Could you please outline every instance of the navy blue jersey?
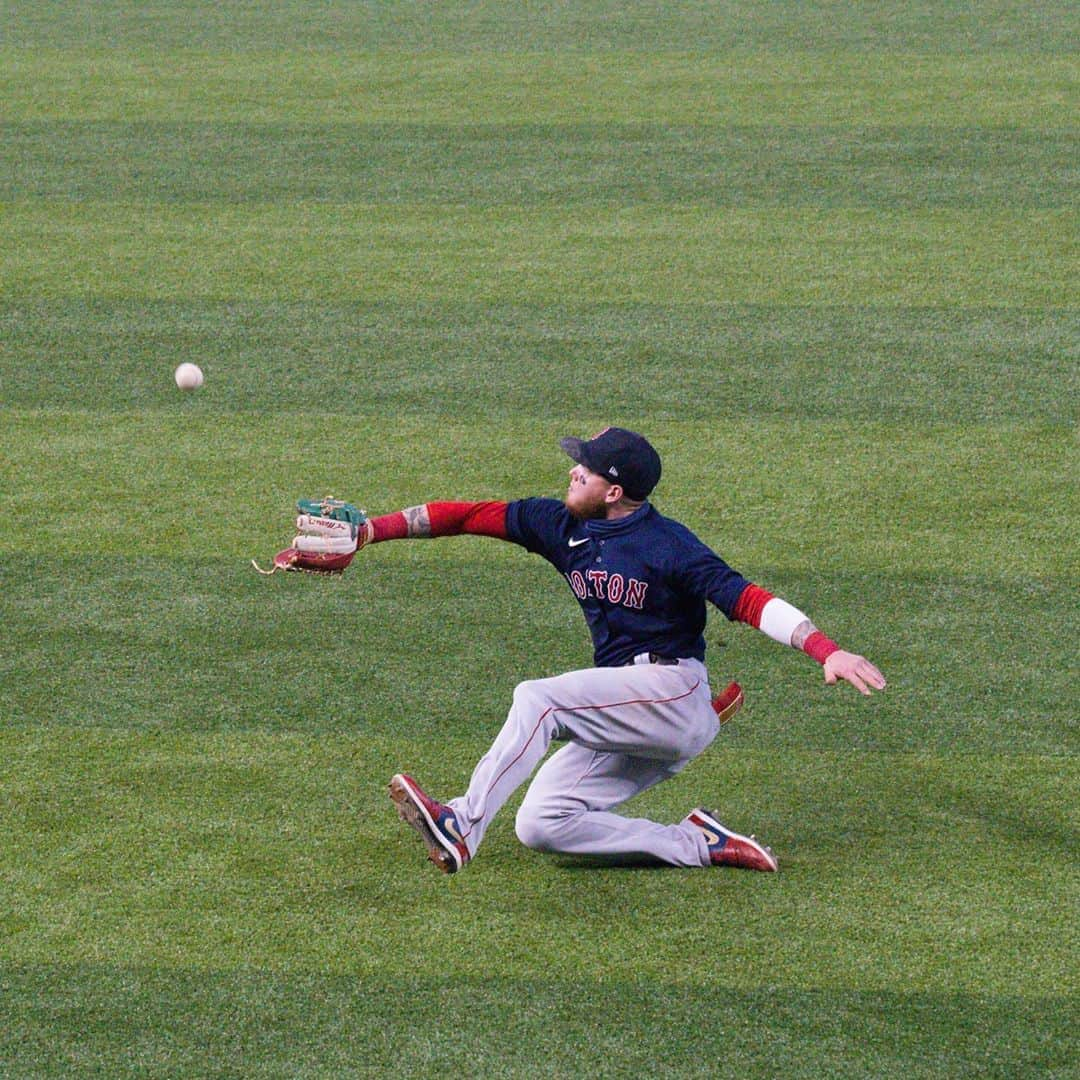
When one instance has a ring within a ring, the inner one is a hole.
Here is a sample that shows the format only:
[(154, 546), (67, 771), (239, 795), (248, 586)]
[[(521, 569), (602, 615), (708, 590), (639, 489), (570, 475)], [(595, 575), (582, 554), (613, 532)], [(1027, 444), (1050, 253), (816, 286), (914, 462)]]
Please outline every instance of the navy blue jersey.
[(614, 520), (579, 520), (557, 499), (530, 498), (509, 503), (506, 516), (507, 538), (546, 559), (563, 574), (581, 605), (593, 640), (595, 666), (623, 666), (644, 651), (668, 657), (692, 657), (703, 661), (705, 651), (706, 599), (731, 618), (740, 595), (750, 582), (730, 567), (686, 527), (662, 515), (647, 502), (630, 516)]

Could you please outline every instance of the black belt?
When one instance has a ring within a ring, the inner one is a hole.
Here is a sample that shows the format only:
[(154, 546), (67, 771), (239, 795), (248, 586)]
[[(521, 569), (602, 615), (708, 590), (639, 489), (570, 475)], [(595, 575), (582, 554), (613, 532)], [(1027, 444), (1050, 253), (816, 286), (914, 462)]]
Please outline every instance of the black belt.
[[(677, 666), (679, 662), (678, 658), (673, 658), (662, 656), (658, 654), (650, 652), (648, 655), (648, 663), (666, 666)], [(636, 658), (632, 658), (626, 666), (634, 666), (637, 662)]]

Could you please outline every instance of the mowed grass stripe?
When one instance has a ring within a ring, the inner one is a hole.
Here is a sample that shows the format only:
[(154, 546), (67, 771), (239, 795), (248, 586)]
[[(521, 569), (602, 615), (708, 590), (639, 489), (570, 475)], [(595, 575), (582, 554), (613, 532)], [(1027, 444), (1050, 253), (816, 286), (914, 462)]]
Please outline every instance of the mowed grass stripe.
[(0, 48), (0, 94), (7, 118), (23, 120), (254, 122), (318, 123), (338, 120), (401, 123), (564, 123), (765, 124), (866, 126), (880, 124), (1075, 128), (1080, 65), (1074, 57), (1013, 52), (948, 56), (866, 50), (804, 51), (733, 51), (703, 55), (667, 50), (540, 54), (514, 52), (426, 53), (325, 51), (211, 52), (180, 50), (150, 57), (136, 50), (82, 48), (20, 49)]
[[(21, 646), (0, 656), (7, 726), (34, 742), (37, 727), (181, 732), (344, 732), (428, 740), (436, 753), (462, 725), (473, 740), (459, 758), (445, 747), (456, 767), (467, 768), (498, 731), (518, 681), (588, 666), (591, 656), (586, 628), (572, 596), (548, 565), (513, 548), (472, 539), (448, 541), (421, 553), (398, 546), (363, 553), (344, 579), (315, 582), (293, 576), (262, 581), (248, 564), (251, 553), (264, 560), (286, 539), (237, 558), (77, 556), (50, 559), (51, 579), (26, 583), (6, 574), (4, 625)], [(720, 687), (735, 677), (747, 692), (746, 714), (732, 732), (738, 752), (804, 750), (1075, 754), (1078, 738), (1067, 706), (1076, 672), (1067, 636), (1077, 623), (1070, 603), (1074, 578), (940, 571), (929, 565), (921, 575), (869, 570), (816, 573), (735, 557), (727, 524), (700, 529), (749, 576), (811, 611), (827, 632), (871, 655), (889, 676), (890, 692), (868, 703), (852, 691), (828, 688), (809, 660), (711, 612), (706, 634), (712, 679)], [(438, 575), (447, 582), (446, 599), (432, 599), (423, 583)], [(388, 640), (384, 630), (405, 618), (410, 632)], [(313, 621), (336, 628), (333, 636), (312, 632)], [(162, 530), (181, 532), (170, 520)]]
[[(131, 534), (136, 534), (141, 555), (171, 557), (207, 552), (244, 560), (279, 539), (297, 495), (331, 492), (350, 497), (377, 514), (437, 498), (502, 498), (565, 494), (567, 462), (556, 441), (567, 432), (595, 430), (605, 414), (592, 412), (536, 423), (531, 417), (500, 417), (496, 435), (484, 419), (471, 424), (438, 417), (439, 439), (431, 439), (431, 417), (397, 418), (379, 425), (379, 415), (352, 412), (200, 415), (194, 406), (124, 415), (80, 412), (7, 413), (3, 551), (21, 551), (26, 537), (68, 555), (132, 555)], [(650, 436), (663, 452), (666, 474), (655, 496), (656, 505), (704, 533), (723, 528), (731, 561), (797, 568), (818, 564), (875, 567), (894, 573), (933, 571), (1032, 577), (1066, 575), (1076, 571), (1076, 549), (1069, 541), (1078, 499), (1072, 479), (1077, 447), (1071, 427), (1014, 423), (918, 429), (905, 422), (840, 428), (830, 421), (731, 419), (706, 431), (696, 422), (650, 424)], [(75, 490), (81, 495), (62, 515), (41, 516), (38, 493)], [(440, 559), (428, 545), (406, 545), (413, 560)], [(239, 531), (230, 509), (244, 507), (246, 525)]]
[(1059, 0), (1042, 0), (1036, 9), (1015, 0), (987, 0), (975, 6), (955, 3), (907, 5), (822, 2), (730, 0), (721, 8), (702, 0), (659, 6), (652, 0), (584, 0), (576, 4), (515, 4), (449, 0), (436, 6), (327, 0), (314, 8), (307, 0), (282, 0), (269, 8), (243, 4), (222, 5), (211, 0), (121, 2), (102, 9), (74, 0), (56, 0), (47, 7), (15, 0), (6, 13), (9, 42), (25, 48), (118, 48), (227, 50), (231, 53), (281, 49), (283, 44), (308, 52), (330, 49), (375, 55), (393, 49), (405, 52), (467, 54), (497, 50), (602, 55), (622, 49), (682, 50), (697, 54), (737, 49), (832, 52), (849, 48), (927, 54), (971, 55), (1006, 50), (1034, 54), (1060, 52), (1077, 37), (1076, 6)]
[(939, 208), (1028, 209), (1067, 208), (1077, 202), (1080, 131), (927, 126), (795, 127), (778, 123), (754, 126), (649, 124), (342, 124), (99, 122), (58, 120), (0, 124), (0, 138), (7, 149), (0, 163), (0, 201), (46, 199), (172, 202), (233, 202), (310, 201), (487, 206), (689, 204), (703, 206), (872, 207), (890, 210)]
[[(3, 733), (3, 869), (12, 890), (5, 955), (8, 963), (111, 963), (211, 971), (250, 970), (361, 974), (378, 980), (399, 964), (416, 977), (439, 978), (465, 927), (483, 947), (454, 955), (459, 978), (515, 978), (663, 980), (670, 985), (890, 990), (1055, 996), (1069, 983), (1067, 932), (1077, 885), (1066, 855), (1078, 821), (1068, 793), (1080, 778), (1075, 760), (1026, 754), (866, 754), (760, 749), (732, 754), (739, 736), (727, 732), (679, 778), (632, 802), (631, 808), (660, 820), (677, 821), (699, 800), (719, 804), (726, 819), (755, 829), (781, 852), (783, 871), (773, 878), (734, 873), (598, 867), (580, 859), (544, 857), (521, 846), (512, 833), (517, 793), (494, 824), (474, 864), (450, 880), (425, 865), (423, 848), (398, 820), (385, 792), (391, 773), (406, 767), (446, 794), (464, 784), (482, 739), (470, 717), (448, 724), (440, 748), (414, 737), (405, 716), (395, 734), (129, 732), (63, 729)], [(648, 947), (674, 912), (723, 906), (725, 919), (695, 921), (696, 933), (665, 938), (665, 950)], [(1024, 875), (1003, 855), (1020, 835), (1028, 837)], [(569, 951), (559, 927), (574, 926), (575, 949)], [(619, 907), (636, 915), (613, 924), (611, 912)], [(503, 886), (508, 875), (522, 882), (510, 895)]]
[(23, 297), (265, 299), (448, 301), (467, 303), (564, 303), (570, 295), (578, 306), (609, 303), (692, 304), (710, 303), (935, 305), (1061, 308), (1080, 306), (1075, 264), (1077, 215), (1069, 211), (1020, 212), (967, 210), (903, 211), (663, 207), (539, 209), (364, 205), (155, 205), (34, 201), (11, 202), (3, 207), (0, 298)]
[[(246, 1076), (375, 1075), (409, 1071), (448, 1075), (535, 1076), (539, 1060), (546, 1075), (674, 1075), (692, 1077), (849, 1077), (900, 1075), (912, 1077), (1067, 1075), (1076, 1056), (1075, 997), (833, 989), (803, 991), (774, 986), (752, 991), (720, 982), (701, 995), (653, 981), (517, 979), (418, 978), (404, 972), (378, 979), (285, 972), (205, 972), (103, 964), (45, 964), (0, 967), (10, 1019), (0, 1035), (0, 1063), (28, 1073), (229, 1075), (241, 1061)], [(702, 1000), (708, 1000), (709, 1023), (702, 1023)], [(627, 1038), (627, 1018), (632, 1018), (634, 1038)]]
[[(739, 413), (759, 419), (828, 417), (862, 422), (905, 419), (919, 425), (1008, 421), (1074, 423), (1080, 415), (1080, 310), (766, 306), (761, 304), (593, 305), (469, 304), (94, 300), (24, 300), (0, 303), (5, 362), (0, 368), (0, 393), (9, 408), (67, 409), (87, 394), (95, 412), (176, 409), (179, 416), (241, 411), (353, 410), (378, 428), (380, 417), (452, 412), (455, 417), (573, 417), (584, 408), (579, 371), (586, 362), (610, 415), (651, 423), (694, 420), (727, 424)], [(170, 375), (177, 364), (192, 359), (202, 366), (210, 382), (197, 398), (178, 397)]]

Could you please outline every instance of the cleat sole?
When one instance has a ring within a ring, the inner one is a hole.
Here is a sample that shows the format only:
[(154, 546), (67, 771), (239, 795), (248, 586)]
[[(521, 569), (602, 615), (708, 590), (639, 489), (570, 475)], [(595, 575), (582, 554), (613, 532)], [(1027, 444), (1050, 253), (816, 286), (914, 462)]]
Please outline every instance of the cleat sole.
[(399, 817), (419, 834), (427, 847), (427, 857), (442, 873), (453, 874), (459, 869), (457, 862), (441, 843), (432, 829), (426, 815), (414, 800), (408, 787), (398, 775), (390, 781), (388, 788), (391, 801), (395, 804)]

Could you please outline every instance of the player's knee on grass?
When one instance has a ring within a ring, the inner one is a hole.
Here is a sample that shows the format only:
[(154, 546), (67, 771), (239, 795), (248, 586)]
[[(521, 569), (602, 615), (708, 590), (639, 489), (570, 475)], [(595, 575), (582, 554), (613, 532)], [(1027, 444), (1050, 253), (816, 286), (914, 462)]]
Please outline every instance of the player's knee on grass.
[(515, 822), (515, 829), (518, 839), (526, 846), (534, 850), (545, 852), (553, 852), (559, 850), (557, 837), (561, 826), (565, 820), (565, 815), (545, 814), (524, 804), (519, 809)]

